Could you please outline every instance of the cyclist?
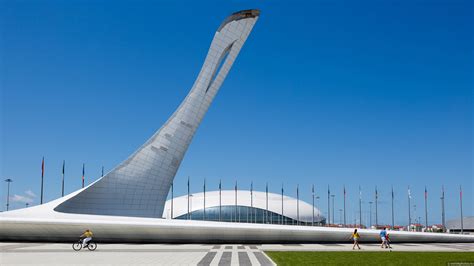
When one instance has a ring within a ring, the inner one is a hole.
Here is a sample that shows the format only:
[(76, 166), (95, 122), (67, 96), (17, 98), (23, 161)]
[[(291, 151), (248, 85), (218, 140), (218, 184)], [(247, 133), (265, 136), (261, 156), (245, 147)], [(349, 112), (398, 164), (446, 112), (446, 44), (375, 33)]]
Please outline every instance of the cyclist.
[(86, 248), (88, 244), (92, 239), (93, 235), (92, 231), (91, 231), (88, 229), (86, 229), (84, 233), (80, 236), (81, 238), (84, 237), (83, 242), (83, 247)]

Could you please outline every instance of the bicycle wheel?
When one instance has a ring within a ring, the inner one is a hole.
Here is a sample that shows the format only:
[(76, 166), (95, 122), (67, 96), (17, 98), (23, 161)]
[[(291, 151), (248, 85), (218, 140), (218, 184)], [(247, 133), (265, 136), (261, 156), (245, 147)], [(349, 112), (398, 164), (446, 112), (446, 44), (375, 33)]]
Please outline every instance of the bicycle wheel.
[(82, 249), (82, 244), (79, 240), (79, 242), (74, 243), (72, 246), (75, 251), (78, 251)]
[(90, 251), (94, 251), (97, 247), (97, 244), (96, 243), (91, 241), (91, 242), (88, 243), (88, 246), (87, 246)]

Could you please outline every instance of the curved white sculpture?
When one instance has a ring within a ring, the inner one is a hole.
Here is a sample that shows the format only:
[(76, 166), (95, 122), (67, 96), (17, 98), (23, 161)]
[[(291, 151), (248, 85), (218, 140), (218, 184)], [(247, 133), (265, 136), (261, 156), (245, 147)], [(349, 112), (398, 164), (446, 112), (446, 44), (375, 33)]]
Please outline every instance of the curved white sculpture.
[(224, 21), (215, 34), (202, 68), (190, 92), (175, 112), (168, 120), (147, 142), (125, 161), (101, 178), (74, 196), (64, 201), (54, 209), (59, 212), (104, 215), (112, 215), (142, 217), (161, 217), (166, 199), (172, 182), (191, 141), (198, 127), (229, 71), (258, 18), (259, 10), (245, 10), (233, 14)]

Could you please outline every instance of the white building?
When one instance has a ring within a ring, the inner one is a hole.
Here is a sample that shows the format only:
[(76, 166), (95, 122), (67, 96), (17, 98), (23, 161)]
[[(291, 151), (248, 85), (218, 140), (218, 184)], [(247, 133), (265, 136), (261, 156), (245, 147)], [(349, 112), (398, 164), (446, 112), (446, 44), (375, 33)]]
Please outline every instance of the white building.
[(292, 225), (320, 225), (325, 224), (325, 219), (319, 210), (306, 202), (290, 197), (279, 194), (269, 193), (257, 191), (239, 190), (225, 190), (221, 191), (210, 191), (205, 193), (196, 193), (179, 197), (166, 201), (164, 210), (163, 217), (167, 219), (182, 219), (231, 222), (252, 223), (283, 224)]

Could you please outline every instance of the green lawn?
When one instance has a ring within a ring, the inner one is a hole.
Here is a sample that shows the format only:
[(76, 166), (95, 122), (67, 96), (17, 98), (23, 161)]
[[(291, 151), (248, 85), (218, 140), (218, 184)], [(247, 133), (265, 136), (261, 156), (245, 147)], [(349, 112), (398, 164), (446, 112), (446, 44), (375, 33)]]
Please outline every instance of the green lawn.
[(356, 252), (308, 252), (304, 251), (298, 252), (289, 252), (271, 251), (266, 253), (278, 265), (384, 265), (441, 265), (446, 266), (448, 262), (469, 262), (474, 263), (474, 253), (470, 252)]

